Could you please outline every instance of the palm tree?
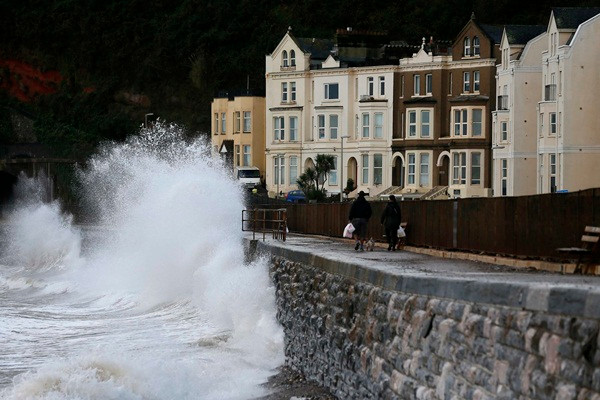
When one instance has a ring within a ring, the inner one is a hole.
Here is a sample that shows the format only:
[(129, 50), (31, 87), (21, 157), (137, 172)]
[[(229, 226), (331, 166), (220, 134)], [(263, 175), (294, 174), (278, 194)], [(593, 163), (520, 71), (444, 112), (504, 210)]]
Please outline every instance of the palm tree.
[(305, 194), (308, 200), (321, 200), (325, 198), (326, 192), (324, 186), (330, 172), (333, 168), (335, 159), (333, 155), (321, 154), (317, 154), (316, 159), (315, 168), (308, 167), (304, 173), (300, 175), (297, 181), (298, 186)]

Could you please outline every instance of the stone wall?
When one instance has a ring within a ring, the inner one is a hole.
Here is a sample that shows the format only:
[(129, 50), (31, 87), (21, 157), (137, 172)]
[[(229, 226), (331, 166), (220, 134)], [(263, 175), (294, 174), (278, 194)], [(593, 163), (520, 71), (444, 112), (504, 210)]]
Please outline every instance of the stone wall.
[[(407, 283), (396, 277), (387, 277), (379, 271), (362, 271), (359, 266), (330, 263), (305, 255), (295, 257), (269, 249), (271, 256), (271, 275), (277, 290), (278, 318), (285, 330), (287, 364), (313, 381), (327, 388), (340, 399), (513, 399), (600, 400), (600, 355), (599, 318), (589, 316), (598, 314), (600, 302), (582, 298), (582, 304), (560, 302), (560, 287), (557, 291), (521, 290), (502, 294), (507, 288), (501, 286), (478, 291), (476, 285), (469, 284), (464, 296), (446, 297), (432, 294), (449, 293), (447, 289), (425, 280), (408, 285), (419, 289), (407, 290)], [(474, 301), (472, 292), (479, 293), (483, 302)], [(494, 297), (503, 300), (492, 303)]]

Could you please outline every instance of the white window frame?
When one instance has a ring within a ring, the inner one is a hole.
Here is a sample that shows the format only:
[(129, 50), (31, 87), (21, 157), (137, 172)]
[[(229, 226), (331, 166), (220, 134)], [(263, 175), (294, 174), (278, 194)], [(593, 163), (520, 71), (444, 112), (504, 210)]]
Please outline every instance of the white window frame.
[[(407, 110), (408, 116), (407, 121), (408, 127), (407, 125), (408, 138), (414, 138), (418, 137), (417, 126), (417, 114), (418, 116), (417, 110)], [(410, 118), (414, 116), (414, 120)]]
[(226, 113), (224, 112), (222, 113), (221, 114), (221, 134), (225, 134), (226, 132)]
[(549, 115), (549, 135), (554, 136), (557, 134), (557, 113), (555, 112), (550, 112)]
[(283, 141), (285, 137), (285, 118), (282, 116), (275, 116), (273, 119), (273, 137), (275, 141)]
[(361, 157), (362, 168), (361, 175), (361, 181), (363, 185), (368, 185), (369, 183), (369, 155), (367, 154), (362, 154)]
[(407, 169), (406, 167), (407, 175), (407, 179), (406, 181), (408, 186), (414, 186), (416, 183), (416, 153), (412, 152), (408, 152), (410, 153), (407, 153)]
[(328, 183), (330, 186), (334, 186), (338, 185), (337, 172), (338, 172), (337, 167), (337, 162), (338, 158), (337, 156), (333, 156), (333, 162), (332, 167), (328, 174), (329, 175), (328, 179)]
[[(481, 178), (482, 158), (483, 156), (481, 152), (477, 151), (473, 151), (470, 155), (470, 169), (471, 173), (470, 180), (470, 184), (476, 186), (481, 186), (482, 181)], [(475, 156), (478, 156), (478, 164), (475, 163)], [(478, 178), (475, 178), (475, 171), (477, 171)]]
[(219, 132), (219, 125), (220, 127), (219, 118), (219, 113), (217, 112), (218, 113), (214, 113), (214, 130), (214, 134), (218, 134)]
[(470, 36), (469, 38), (468, 36), (464, 38), (463, 43), (463, 55), (466, 57), (471, 56), (471, 43)]
[(549, 186), (549, 192), (553, 194), (556, 190), (558, 185), (557, 184), (557, 165), (556, 161), (557, 161), (556, 153), (550, 153), (549, 156), (549, 160), (548, 164), (549, 170), (548, 169), (549, 175), (548, 173), (549, 178), (548, 182)]
[(366, 139), (370, 138), (370, 114), (368, 113), (363, 113), (361, 119), (362, 126), (361, 133), (361, 138)]
[[(338, 100), (339, 98), (339, 83), (325, 83), (324, 86), (324, 98), (327, 100)], [(337, 93), (336, 97), (332, 97), (331, 88), (336, 87)]]
[(285, 157), (283, 156), (275, 156), (274, 159), (274, 184), (277, 185), (284, 185), (285, 183)]
[[(433, 135), (434, 125), (433, 116), (434, 108), (410, 108), (406, 110), (408, 116), (406, 119), (406, 125), (407, 139), (431, 139)], [(428, 114), (428, 123), (424, 123), (424, 114)], [(414, 117), (414, 121), (411, 121), (411, 117)], [(427, 133), (425, 133), (425, 127), (427, 127)]]
[(433, 79), (433, 78), (432, 74), (427, 74), (425, 75), (426, 85), (426, 95), (432, 95)]
[(244, 111), (243, 114), (243, 132), (247, 132), (245, 133), (251, 132), (251, 111)]
[(288, 83), (286, 82), (282, 82), (281, 85), (281, 102), (283, 103), (287, 103), (288, 101)]
[(474, 36), (472, 43), (473, 51), (473, 56), (480, 56), (480, 40), (478, 36)]
[(430, 187), (430, 164), (431, 158), (430, 154), (426, 152), (421, 152), (423, 153), (419, 153), (419, 187)]
[[(384, 114), (381, 112), (376, 112), (373, 119), (374, 123), (374, 138), (377, 139), (382, 139), (383, 137), (384, 121)], [(380, 119), (379, 123), (378, 119)]]
[(296, 67), (295, 54), (295, 50), (291, 49), (293, 50), (290, 50), (290, 66), (294, 67), (295, 65)]
[(325, 115), (323, 114), (318, 114), (317, 117), (317, 130), (318, 136), (317, 134), (318, 139), (322, 140), (326, 138), (326, 130), (325, 132), (326, 126)]
[(235, 111), (234, 114), (234, 124), (235, 122), (234, 129), (234, 133), (240, 133), (241, 129), (241, 112), (239, 111)]
[[(330, 136), (329, 134), (330, 139), (337, 139), (338, 137), (339, 123), (339, 116), (336, 114), (330, 114), (329, 117), (329, 130)], [(334, 121), (335, 119), (335, 123), (334, 125)]]
[(251, 145), (243, 145), (242, 150), (243, 151), (242, 156), (242, 162), (243, 166), (252, 166), (252, 162)]
[(480, 72), (479, 70), (475, 70), (474, 72), (473, 70), (473, 91), (477, 93), (479, 92), (480, 88)]
[(298, 117), (296, 116), (290, 116), (289, 119), (289, 126), (290, 130), (289, 139), (291, 141), (297, 141), (298, 139)]
[[(432, 109), (427, 109), (423, 110), (422, 108), (419, 113), (419, 118), (420, 122), (418, 126), (419, 128), (419, 136), (422, 138), (430, 138), (431, 136), (432, 119), (431, 117), (433, 112)], [(428, 120), (425, 124), (423, 116), (427, 113), (427, 118)], [(427, 129), (423, 128), (427, 127)]]
[(235, 166), (240, 166), (241, 160), (241, 156), (240, 145), (235, 145), (234, 149), (235, 153)]
[(290, 82), (290, 101), (293, 103), (297, 102), (296, 101), (296, 82)]
[(413, 95), (416, 96), (420, 96), (420, 74), (414, 74), (413, 77)]
[(471, 89), (470, 78), (470, 71), (464, 71), (463, 74), (463, 93), (469, 93)]
[(370, 76), (368, 77), (367, 78), (367, 95), (372, 96), (374, 96), (374, 77)]
[(500, 195), (503, 196), (507, 196), (508, 194), (508, 160), (506, 159), (500, 159), (501, 178), (500, 181)]
[(288, 54), (286, 50), (283, 50), (282, 55), (282, 67), (288, 67)]
[(500, 141), (503, 142), (507, 142), (508, 140), (508, 121), (501, 121), (500, 124)]
[(452, 153), (452, 169), (453, 173), (452, 178), (452, 185), (465, 185), (467, 181), (466, 173), (467, 171), (467, 155), (466, 151), (457, 151)]
[(296, 156), (290, 156), (289, 159), (289, 175), (290, 173), (289, 179), (290, 185), (296, 184), (296, 182), (298, 178), (298, 157)]
[(381, 96), (385, 96), (385, 76), (379, 76), (378, 81), (379, 79), (379, 95)]
[(374, 155), (373, 153), (373, 184), (376, 185), (381, 185), (383, 182), (383, 155), (379, 153), (375, 153)]
[[(451, 108), (451, 136), (455, 138), (475, 138), (479, 139), (485, 137), (486, 116), (484, 107), (476, 106), (468, 106), (466, 107), (455, 107)], [(476, 122), (474, 118), (475, 112), (481, 112), (481, 117), (480, 128), (481, 126), (480, 134), (474, 134), (474, 127), (480, 122)]]
[[(472, 108), (470, 113), (471, 119), (470, 128), (471, 126), (471, 132), (470, 132), (472, 137), (482, 137), (483, 135), (483, 109), (481, 108)], [(476, 121), (475, 117), (476, 113), (479, 113), (479, 121)], [(476, 133), (476, 128), (477, 124), (479, 127), (479, 131), (480, 132)]]

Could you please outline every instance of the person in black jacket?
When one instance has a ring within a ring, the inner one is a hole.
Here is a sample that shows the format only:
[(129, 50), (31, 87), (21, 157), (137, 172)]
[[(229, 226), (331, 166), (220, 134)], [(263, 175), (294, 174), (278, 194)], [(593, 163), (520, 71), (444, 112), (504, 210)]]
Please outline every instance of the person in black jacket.
[(356, 239), (355, 250), (365, 251), (363, 246), (366, 238), (367, 225), (368, 221), (372, 214), (372, 209), (365, 197), (367, 195), (362, 191), (360, 191), (357, 198), (353, 203), (350, 210), (349, 219), (354, 227), (353, 237)]
[(397, 232), (401, 222), (401, 211), (399, 206), (396, 200), (394, 195), (390, 195), (389, 200), (381, 216), (381, 224), (383, 224), (385, 228), (385, 233), (388, 243), (388, 251), (394, 251), (398, 240)]

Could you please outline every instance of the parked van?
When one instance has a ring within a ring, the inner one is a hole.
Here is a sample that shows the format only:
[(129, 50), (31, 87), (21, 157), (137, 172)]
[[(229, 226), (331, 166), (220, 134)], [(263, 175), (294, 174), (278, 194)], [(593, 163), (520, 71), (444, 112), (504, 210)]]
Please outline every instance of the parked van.
[(251, 167), (236, 167), (236, 178), (248, 189), (252, 189), (261, 185), (260, 172), (258, 168), (253, 166)]

